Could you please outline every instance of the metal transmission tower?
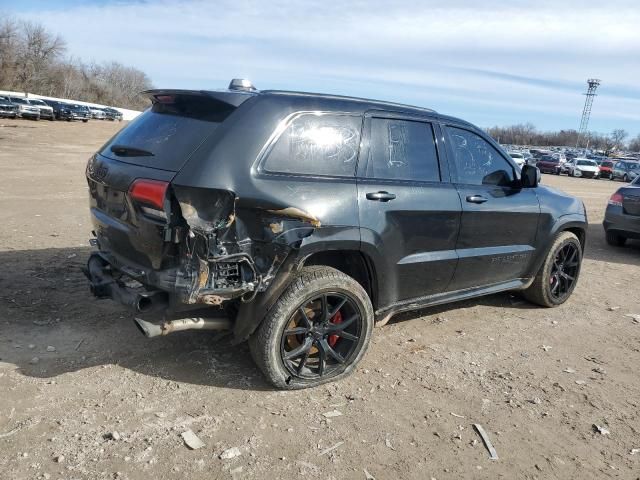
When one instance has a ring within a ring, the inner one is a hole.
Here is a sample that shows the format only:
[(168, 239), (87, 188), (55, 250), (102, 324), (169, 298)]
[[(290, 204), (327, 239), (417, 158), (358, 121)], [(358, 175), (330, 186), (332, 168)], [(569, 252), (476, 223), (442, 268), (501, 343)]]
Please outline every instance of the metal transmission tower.
[(601, 81), (598, 79), (587, 79), (588, 89), (586, 93), (583, 93), (586, 97), (579, 130), (576, 144), (576, 148), (579, 148), (580, 139), (587, 134), (588, 122), (589, 122), (591, 110), (594, 98), (597, 94), (595, 92)]

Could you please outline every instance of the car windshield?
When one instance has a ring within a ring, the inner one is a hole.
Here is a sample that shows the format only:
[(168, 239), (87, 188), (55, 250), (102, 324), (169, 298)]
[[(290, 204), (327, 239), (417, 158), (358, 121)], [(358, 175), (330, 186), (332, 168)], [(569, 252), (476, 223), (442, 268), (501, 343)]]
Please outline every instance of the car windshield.
[(541, 160), (544, 161), (552, 163), (557, 163), (560, 161), (556, 158), (551, 156), (546, 155), (542, 157)]
[(12, 97), (10, 98), (11, 102), (20, 104), (24, 104), (28, 105), (29, 104), (25, 99), (14, 97)]
[(640, 165), (637, 163), (627, 163), (626, 165), (629, 170), (638, 170), (640, 167)]
[(47, 105), (42, 101), (37, 99), (30, 99), (29, 102), (30, 103), (34, 105), (45, 106)]
[(519, 153), (510, 153), (510, 156), (513, 158), (522, 159), (523, 157), (523, 155)]
[(578, 162), (577, 160), (577, 165), (582, 166), (597, 166), (596, 162), (595, 161), (585, 160), (579, 160)]

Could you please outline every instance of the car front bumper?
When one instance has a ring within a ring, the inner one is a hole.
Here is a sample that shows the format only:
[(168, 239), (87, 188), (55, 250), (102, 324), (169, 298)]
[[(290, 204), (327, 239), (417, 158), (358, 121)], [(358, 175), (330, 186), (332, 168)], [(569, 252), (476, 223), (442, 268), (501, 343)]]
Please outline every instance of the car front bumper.
[(19, 117), (24, 118), (40, 118), (40, 113), (38, 112), (20, 111), (19, 113)]

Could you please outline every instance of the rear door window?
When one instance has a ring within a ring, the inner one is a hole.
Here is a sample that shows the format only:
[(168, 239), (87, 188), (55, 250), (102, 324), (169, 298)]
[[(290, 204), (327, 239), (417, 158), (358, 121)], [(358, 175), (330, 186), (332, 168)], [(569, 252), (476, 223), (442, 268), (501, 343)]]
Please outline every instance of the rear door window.
[(173, 171), (178, 171), (197, 148), (235, 108), (201, 95), (177, 95), (174, 97), (166, 96), (163, 103), (157, 103), (137, 117), (106, 144), (101, 150), (101, 155), (128, 163)]
[(371, 178), (395, 180), (440, 182), (441, 178), (433, 128), (431, 124), (426, 122), (397, 119), (372, 117), (370, 124), (370, 141), (369, 156), (365, 176)]
[(310, 175), (346, 176), (354, 176), (360, 143), (360, 134), (363, 117), (355, 115), (319, 114), (301, 114), (293, 119), (279, 137), (268, 154), (263, 169), (270, 172)]

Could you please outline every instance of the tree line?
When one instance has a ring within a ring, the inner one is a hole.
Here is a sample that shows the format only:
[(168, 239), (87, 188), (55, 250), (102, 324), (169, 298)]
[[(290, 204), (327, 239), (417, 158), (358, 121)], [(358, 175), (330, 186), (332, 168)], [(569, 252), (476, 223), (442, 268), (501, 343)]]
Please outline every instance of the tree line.
[[(534, 125), (530, 123), (501, 127), (497, 126), (485, 129), (489, 134), (501, 144), (548, 146), (576, 146), (578, 142), (578, 131), (572, 129), (547, 132), (538, 131)], [(603, 134), (595, 132), (590, 132), (580, 138), (579, 147), (582, 148), (587, 146), (591, 149), (604, 151), (608, 153), (620, 150), (628, 150), (634, 152), (640, 152), (640, 134), (626, 143), (629, 134), (623, 129), (615, 129), (609, 134)]]
[(46, 96), (71, 99), (113, 106), (141, 110), (149, 105), (149, 101), (138, 93), (153, 86), (149, 77), (142, 71), (115, 61), (102, 63), (85, 63), (79, 59), (66, 56), (67, 50), (66, 43), (60, 35), (51, 32), (38, 23), (9, 19), (0, 20), (0, 89), (30, 93)]

